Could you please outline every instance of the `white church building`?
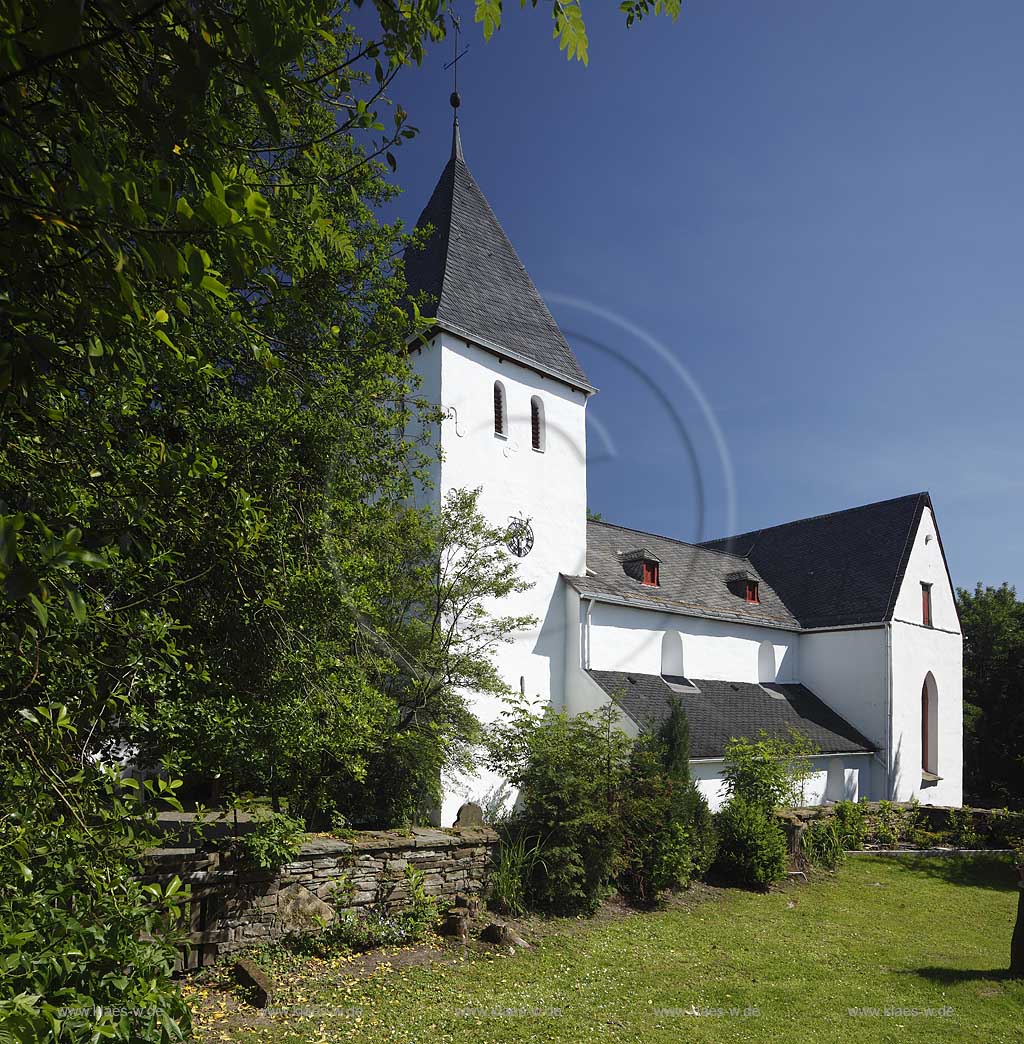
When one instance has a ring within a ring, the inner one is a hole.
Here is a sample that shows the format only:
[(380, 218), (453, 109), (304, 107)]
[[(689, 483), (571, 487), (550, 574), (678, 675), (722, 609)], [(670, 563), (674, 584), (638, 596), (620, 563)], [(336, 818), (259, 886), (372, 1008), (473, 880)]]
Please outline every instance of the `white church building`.
[[(498, 613), (535, 616), (539, 625), (497, 651), (497, 665), (508, 686), (573, 714), (616, 703), (623, 728), (635, 734), (663, 720), (673, 699), (681, 700), (690, 721), (692, 772), (714, 809), (722, 802), (723, 748), (730, 738), (802, 731), (816, 746), (806, 804), (865, 797), (958, 806), (962, 799), (962, 638), (954, 594), (931, 499), (923, 492), (696, 544), (587, 519), (586, 410), (593, 388), (464, 161), (456, 119), (451, 156), (416, 227), (432, 229), (425, 246), (405, 256), (410, 290), (436, 301), (434, 327), (411, 348), (423, 395), (443, 408), (446, 418), (435, 433), (442, 451), (426, 495), (436, 504), (453, 488), (481, 488), (479, 507), (492, 523), (503, 526), (530, 589), (492, 608)], [(483, 777), (448, 782), (441, 821), (449, 824), (462, 801), (478, 797), (497, 781)], [(499, 700), (476, 699), (472, 709), (486, 723), (505, 709)]]

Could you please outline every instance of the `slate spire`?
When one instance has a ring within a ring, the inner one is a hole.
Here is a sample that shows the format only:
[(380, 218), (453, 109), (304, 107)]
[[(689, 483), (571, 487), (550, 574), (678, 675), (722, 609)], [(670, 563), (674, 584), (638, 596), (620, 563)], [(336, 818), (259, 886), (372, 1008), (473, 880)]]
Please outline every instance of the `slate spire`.
[[(457, 113), (453, 122), (451, 154), (430, 199), (419, 218), (416, 229), (433, 229), (422, 248), (405, 252), (405, 269), (410, 295), (425, 293), (433, 303), (423, 306), (424, 314), (435, 316), (436, 325), (483, 348), (554, 377), (588, 393), (594, 390), (465, 162)], [(457, 110), (459, 99), (453, 92), (452, 105)]]

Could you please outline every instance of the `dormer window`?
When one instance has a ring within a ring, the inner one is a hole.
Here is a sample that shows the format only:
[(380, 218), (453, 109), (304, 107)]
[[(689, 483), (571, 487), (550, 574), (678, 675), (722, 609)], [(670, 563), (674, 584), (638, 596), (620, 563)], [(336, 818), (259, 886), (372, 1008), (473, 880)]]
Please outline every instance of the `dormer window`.
[(759, 580), (750, 570), (740, 569), (726, 575), (725, 580), (728, 589), (736, 596), (743, 599), (750, 604), (760, 604)]
[(625, 573), (645, 586), (660, 587), (660, 560), (651, 552), (645, 548), (639, 548), (620, 554)]

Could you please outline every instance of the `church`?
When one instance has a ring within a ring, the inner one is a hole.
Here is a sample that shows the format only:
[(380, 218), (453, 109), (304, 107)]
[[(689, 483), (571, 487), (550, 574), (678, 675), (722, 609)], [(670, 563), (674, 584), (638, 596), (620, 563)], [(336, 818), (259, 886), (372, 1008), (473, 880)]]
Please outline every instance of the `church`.
[[(445, 418), (432, 433), (442, 451), (423, 497), (436, 506), (452, 488), (481, 489), (479, 509), (501, 529), (530, 589), (490, 608), (497, 613), (535, 617), (537, 626), (496, 651), (496, 665), (511, 689), (574, 715), (614, 703), (623, 729), (634, 735), (663, 721), (673, 700), (680, 700), (689, 717), (692, 773), (714, 810), (723, 803), (723, 749), (730, 738), (804, 733), (816, 750), (803, 802), (810, 805), (845, 799), (884, 799), (960, 806), (962, 798), (962, 638), (954, 594), (931, 497), (922, 492), (695, 544), (587, 518), (586, 409), (594, 389), (466, 164), (456, 117), (450, 157), (416, 227), (432, 229), (424, 245), (405, 254), (409, 291), (436, 301), (432, 328), (409, 347), (424, 397), (441, 407)], [(441, 821), (448, 826), (462, 801), (479, 798), (501, 781), (484, 775), (446, 782)], [(504, 708), (498, 699), (471, 697), (471, 707), (483, 722), (493, 721)]]

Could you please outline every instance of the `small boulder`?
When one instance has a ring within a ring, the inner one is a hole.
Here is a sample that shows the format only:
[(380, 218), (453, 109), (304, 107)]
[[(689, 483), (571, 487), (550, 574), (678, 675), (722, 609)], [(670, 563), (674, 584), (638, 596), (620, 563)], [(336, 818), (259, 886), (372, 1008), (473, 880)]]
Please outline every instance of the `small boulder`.
[(254, 1007), (262, 1009), (269, 1004), (272, 993), (272, 982), (265, 972), (249, 959), (241, 958), (234, 963), (234, 979), (247, 993), (247, 998)]
[(506, 945), (521, 948), (530, 948), (530, 944), (525, 941), (517, 932), (509, 926), (501, 922), (494, 921), (488, 924), (480, 933), (480, 938), (495, 945)]
[(469, 911), (465, 908), (456, 906), (449, 909), (446, 913), (440, 929), (441, 934), (456, 938), (463, 946), (468, 944), (469, 929), (468, 925), (469, 919)]
[(474, 802), (466, 802), (459, 808), (453, 829), (480, 829), (484, 827), (483, 811), (480, 805)]

